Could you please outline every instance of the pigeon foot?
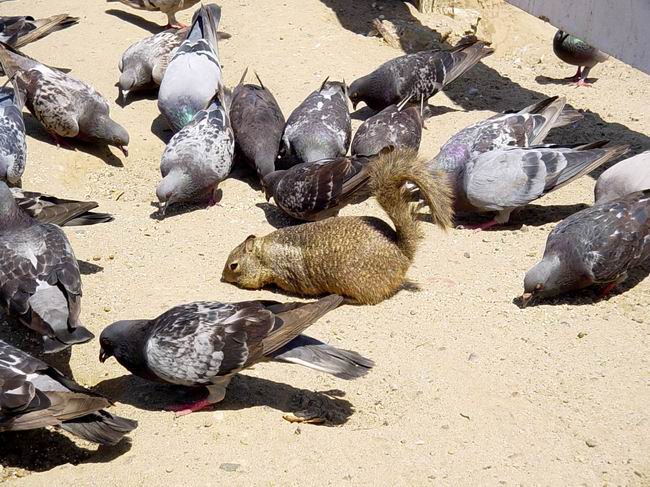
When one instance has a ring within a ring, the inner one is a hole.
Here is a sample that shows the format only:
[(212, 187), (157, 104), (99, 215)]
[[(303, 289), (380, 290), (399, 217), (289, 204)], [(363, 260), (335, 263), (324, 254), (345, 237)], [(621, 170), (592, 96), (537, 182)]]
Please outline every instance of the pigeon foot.
[(494, 219), (480, 224), (470, 225), (465, 226), (463, 227), (472, 230), (481, 231), (489, 229), (493, 227), (494, 226), (500, 224)]
[(586, 80), (584, 79), (580, 79), (575, 83), (575, 87), (584, 87), (591, 88), (594, 86)]
[(600, 293), (600, 298), (603, 299), (607, 298), (618, 284), (619, 283), (615, 281), (608, 284), (604, 287)]
[(205, 409), (213, 405), (213, 403), (207, 399), (203, 399), (192, 403), (172, 406), (169, 406), (168, 410), (176, 412), (175, 417), (181, 417), (187, 415), (191, 413)]

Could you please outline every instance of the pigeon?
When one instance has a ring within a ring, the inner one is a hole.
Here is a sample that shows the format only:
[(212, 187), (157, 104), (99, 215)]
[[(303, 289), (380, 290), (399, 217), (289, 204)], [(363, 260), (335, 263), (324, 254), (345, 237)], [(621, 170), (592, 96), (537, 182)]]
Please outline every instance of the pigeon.
[(369, 173), (368, 163), (370, 159), (362, 156), (358, 157), (353, 156), (319, 160), (315, 162), (298, 164), (287, 170), (279, 170), (271, 173), (264, 178), (263, 183), (268, 201), (272, 197), (277, 205), (287, 214), (297, 219), (309, 221), (316, 221), (336, 215), (341, 208), (351, 202), (357, 202), (368, 197), (370, 193), (368, 189)]
[[(199, 0), (117, 0), (123, 4), (139, 10), (155, 11), (159, 11), (167, 15), (168, 21), (167, 28), (182, 28), (186, 27), (176, 19), (176, 13), (183, 10), (190, 8), (199, 2)], [(107, 0), (110, 1), (117, 1), (115, 0)]]
[(100, 362), (112, 356), (131, 373), (149, 380), (191, 387), (206, 386), (209, 393), (206, 399), (187, 405), (169, 408), (181, 415), (203, 409), (223, 400), (229, 383), (235, 374), (259, 362), (272, 360), (298, 364), (345, 379), (354, 379), (365, 375), (374, 363), (355, 352), (335, 348), (312, 338), (301, 335), (304, 330), (328, 312), (336, 308), (343, 300), (341, 296), (331, 295), (310, 303), (281, 303), (274, 301), (249, 301), (233, 303), (211, 302), (195, 302), (174, 307), (152, 320), (117, 321), (103, 330), (100, 337)]
[(186, 38), (189, 28), (169, 29), (141, 40), (133, 44), (124, 52), (118, 66), (121, 74), (118, 83), (120, 98), (125, 100), (129, 92), (133, 92), (154, 89), (160, 86), (164, 74), (170, 59), (175, 51)]
[(577, 86), (590, 86), (587, 80), (590, 70), (599, 63), (606, 61), (610, 57), (596, 48), (589, 45), (580, 39), (562, 31), (558, 30), (553, 39), (553, 49), (556, 56), (566, 63), (576, 66), (578, 66), (577, 73), (572, 77), (565, 79), (576, 82)]
[(361, 156), (375, 156), (385, 151), (400, 150), (413, 150), (418, 152), (421, 140), (423, 124), (423, 120), (418, 109), (414, 107), (405, 108), (391, 105), (375, 115), (367, 119), (358, 129), (352, 141), (351, 154)]
[(66, 14), (62, 14), (40, 19), (36, 19), (30, 16), (0, 16), (0, 41), (18, 49), (29, 43), (33, 42), (46, 36), (53, 32), (61, 30), (76, 24), (79, 22), (79, 18), (70, 16)]
[(90, 85), (58, 70), (46, 66), (24, 55), (5, 44), (0, 43), (0, 63), (12, 82), (15, 90), (25, 94), (26, 106), (58, 143), (61, 137), (74, 138), (116, 146), (127, 156), (128, 150), (129, 136), (125, 129), (110, 118), (108, 101)]
[(347, 88), (344, 82), (337, 82), (326, 79), (318, 90), (313, 92), (291, 113), (284, 128), (283, 141), (284, 154), (288, 157), (293, 157), (296, 163), (303, 163), (343, 156), (347, 153), (350, 144), (351, 134), (351, 121), (347, 101)]
[(228, 97), (222, 90), (219, 96), (215, 96), (209, 107), (197, 113), (193, 120), (173, 136), (162, 155), (160, 168), (163, 178), (155, 191), (160, 203), (160, 208), (163, 215), (168, 207), (175, 203), (203, 202), (208, 201), (211, 206), (218, 201), (218, 184), (228, 176), (232, 168), (235, 140), (228, 114), (228, 107), (221, 101)]
[(645, 263), (650, 259), (650, 189), (640, 192), (632, 193), (611, 201), (600, 203), (571, 215), (556, 226), (549, 234), (543, 258), (540, 262), (527, 272), (524, 282), (524, 292), (521, 303), (525, 306), (537, 298), (544, 299), (595, 285), (605, 286), (602, 290), (602, 295), (607, 296), (616, 285), (626, 280), (628, 271)]
[(25, 126), (22, 114), (22, 109), (24, 105), (24, 99), (21, 93), (8, 87), (0, 88), (0, 180), (12, 185), (19, 185), (25, 168), (27, 152)]
[(642, 153), (622, 161), (609, 168), (601, 174), (596, 183), (595, 190), (595, 203), (603, 203), (616, 199), (633, 192), (650, 189), (650, 151), (646, 151)]
[(44, 352), (49, 353), (58, 352), (73, 344), (88, 342), (94, 335), (80, 324), (79, 318), (81, 307), (81, 280), (77, 262), (70, 244), (61, 228), (55, 225), (39, 223), (18, 207), (10, 190), (5, 183), (0, 182), (0, 305), (7, 313), (16, 317), (24, 325), (43, 335)]
[(463, 186), (456, 196), (462, 202), (461, 206), (465, 211), (482, 212), (497, 212), (496, 217), (491, 221), (476, 227), (484, 230), (498, 224), (504, 224), (508, 222), (512, 211), (533, 201), (550, 192), (558, 189), (605, 163), (626, 153), (629, 147), (625, 145), (619, 145), (603, 148), (607, 141), (594, 142), (596, 143), (568, 147), (552, 146), (535, 146), (528, 148), (519, 148), (497, 149), (480, 154), (469, 161), (464, 168)]
[(431, 97), (476, 64), (483, 58), (492, 54), (494, 50), (487, 47), (485, 42), (462, 43), (449, 50), (430, 50), (401, 56), (388, 61), (371, 73), (356, 80), (349, 86), (349, 96), (354, 108), (362, 101), (373, 110), (379, 111), (391, 105), (398, 105), (406, 99), (410, 99), (420, 104), (422, 113), (424, 104)]
[(111, 405), (110, 401), (101, 395), (81, 386), (44, 362), (1, 340), (0, 341), (0, 432), (30, 430), (50, 426), (60, 428), (88, 441), (104, 445), (115, 445), (127, 434), (137, 427), (137, 421), (115, 416), (103, 409)]
[(275, 162), (279, 151), (285, 124), (285, 119), (279, 106), (273, 95), (264, 85), (255, 72), (259, 85), (251, 84), (244, 84), (247, 69), (240, 82), (233, 92), (230, 113), (231, 122), (236, 144), (236, 151), (248, 164), (254, 168), (261, 180), (275, 169)]
[(219, 59), (217, 44), (218, 34), (217, 30), (222, 10), (214, 3), (200, 8), (194, 15), (192, 25), (186, 39), (180, 45), (168, 65), (160, 86), (158, 98), (158, 107), (172, 129), (176, 132), (189, 123), (199, 111), (205, 109), (215, 95), (223, 86), (222, 71)]
[(442, 147), (437, 156), (428, 163), (432, 171), (442, 170), (448, 173), (456, 193), (462, 192), (463, 178), (463, 169), (470, 159), (482, 153), (494, 150), (498, 148), (521, 147), (528, 147), (541, 144), (551, 129), (573, 123), (581, 119), (583, 114), (575, 110), (566, 107), (566, 99), (555, 96), (543, 100), (516, 112), (499, 114), (469, 126), (465, 128), (450, 138)]
[(113, 221), (112, 215), (106, 213), (94, 212), (92, 210), (98, 207), (97, 203), (93, 201), (80, 201), (64, 199), (37, 192), (28, 192), (18, 188), (10, 188), (17, 205), (30, 216), (40, 223), (51, 223), (60, 226), (78, 226), (91, 225)]

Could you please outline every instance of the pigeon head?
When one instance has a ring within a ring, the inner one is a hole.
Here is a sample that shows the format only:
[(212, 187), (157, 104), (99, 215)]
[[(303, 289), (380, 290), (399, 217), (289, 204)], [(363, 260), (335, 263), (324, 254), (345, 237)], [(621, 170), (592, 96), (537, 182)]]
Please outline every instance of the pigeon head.
[(286, 171), (284, 170), (277, 170), (279, 171), (274, 171), (268, 174), (263, 178), (262, 183), (265, 193), (266, 200), (268, 201), (275, 195), (278, 186), (284, 175)]
[(102, 116), (96, 117), (86, 129), (86, 133), (88, 137), (101, 141), (116, 147), (122, 151), (126, 158), (128, 154), (129, 135), (123, 127), (111, 119), (108, 115)]
[(166, 174), (156, 188), (156, 194), (159, 201), (161, 210), (163, 214), (169, 206), (175, 203), (186, 201), (190, 199), (193, 192), (190, 188), (191, 178), (185, 172), (178, 170), (172, 170)]
[(132, 372), (137, 373), (146, 367), (145, 349), (147, 340), (149, 333), (149, 326), (150, 322), (147, 320), (127, 320), (116, 322), (106, 327), (102, 332), (100, 338), (100, 346), (99, 361), (103, 363), (110, 357), (115, 357), (119, 363)]
[(364, 78), (359, 78), (352, 83), (349, 87), (348, 92), (349, 99), (350, 99), (355, 110), (359, 102), (363, 101), (363, 94), (365, 81)]
[(550, 254), (552, 255), (545, 255), (543, 259), (531, 269), (527, 273), (524, 280), (524, 293), (522, 296), (522, 303), (524, 307), (535, 299), (541, 298), (541, 299), (553, 297), (568, 291), (580, 288), (590, 283), (589, 277), (583, 272), (577, 271), (562, 261), (558, 255)]
[(231, 252), (224, 267), (222, 275), (222, 281), (234, 284), (242, 288), (257, 289), (271, 282), (270, 269), (267, 268), (258, 255), (262, 252), (263, 239), (251, 235)]
[(130, 69), (123, 72), (120, 76), (118, 83), (118, 88), (121, 100), (124, 101), (129, 93), (134, 87), (138, 88), (137, 82), (138, 78), (137, 74), (134, 70)]

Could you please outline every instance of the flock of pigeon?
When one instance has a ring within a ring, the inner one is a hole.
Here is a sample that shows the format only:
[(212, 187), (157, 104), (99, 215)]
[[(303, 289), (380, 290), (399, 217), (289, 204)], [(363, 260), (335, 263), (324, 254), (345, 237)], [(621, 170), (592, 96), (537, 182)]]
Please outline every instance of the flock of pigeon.
[[(120, 0), (127, 5), (167, 13), (171, 28), (133, 44), (121, 57), (118, 87), (124, 101), (132, 91), (158, 89), (158, 107), (174, 133), (161, 157), (161, 181), (156, 189), (161, 215), (178, 203), (214, 203), (219, 199), (218, 184), (230, 175), (235, 157), (253, 167), (268, 199), (293, 218), (310, 222), (277, 231), (263, 238), (249, 237), (229, 256), (222, 278), (248, 289), (270, 284), (307, 296), (320, 296), (314, 303), (247, 301), (235, 303), (197, 302), (177, 306), (151, 320), (120, 321), (105, 328), (100, 336), (100, 362), (113, 356), (132, 373), (149, 380), (191, 387), (206, 386), (209, 395), (195, 403), (171, 408), (183, 415), (220, 402), (233, 375), (258, 362), (271, 360), (298, 364), (348, 380), (363, 376), (374, 364), (354, 351), (338, 349), (302, 334), (310, 325), (345, 301), (370, 304), (387, 298), (399, 289), (421, 238), (416, 215), (423, 204), (431, 208), (434, 223), (449, 226), (453, 210), (465, 213), (496, 213), (495, 219), (479, 228), (507, 223), (513, 211), (627, 153), (628, 147), (599, 141), (563, 146), (543, 143), (550, 129), (580, 122), (582, 115), (557, 96), (477, 123), (455, 134), (430, 162), (417, 158), (428, 99), (494, 51), (473, 38), (448, 50), (425, 51), (392, 59), (350, 84), (326, 80), (285, 119), (273, 95), (256, 75), (258, 84), (246, 84), (247, 72), (232, 92), (224, 85), (218, 47), (221, 9), (213, 4), (198, 7), (190, 27), (179, 26), (174, 14), (199, 0)], [(78, 22), (76, 18), (62, 15), (40, 20), (29, 17), (0, 17), (0, 67), (9, 80), (0, 91), (0, 303), (6, 314), (42, 336), (44, 352), (52, 353), (95, 338), (80, 322), (82, 288), (78, 265), (72, 248), (60, 226), (110, 222), (111, 215), (94, 212), (97, 203), (66, 200), (20, 189), (27, 153), (22, 109), (25, 105), (60, 145), (73, 138), (113, 146), (128, 155), (129, 134), (110, 117), (108, 101), (89, 84), (21, 53), (20, 46)], [(543, 259), (525, 275), (522, 305), (596, 284), (607, 293), (650, 256), (650, 151), (611, 166), (596, 182), (596, 203), (559, 223), (549, 235)], [(0, 432), (55, 426), (99, 444), (115, 444), (138, 423), (108, 413), (109, 400), (69, 379), (48, 364), (0, 340)], [(590, 69), (607, 56), (573, 37), (558, 31), (553, 47), (562, 59), (579, 67), (575, 80), (584, 85)], [(343, 206), (374, 195), (395, 224), (393, 229), (380, 219), (335, 216)], [(352, 138), (349, 106), (362, 102), (379, 113), (367, 119)]]

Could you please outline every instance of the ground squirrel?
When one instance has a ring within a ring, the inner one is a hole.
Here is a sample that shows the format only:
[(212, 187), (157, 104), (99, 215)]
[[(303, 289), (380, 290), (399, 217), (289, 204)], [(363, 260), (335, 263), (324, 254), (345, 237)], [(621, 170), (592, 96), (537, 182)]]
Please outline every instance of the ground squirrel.
[(395, 231), (385, 222), (375, 217), (333, 217), (321, 221), (280, 229), (264, 237), (250, 236), (230, 253), (221, 279), (247, 289), (257, 289), (273, 284), (292, 293), (311, 296), (333, 293), (350, 298), (361, 304), (375, 304), (391, 296), (403, 285), (406, 273), (414, 257), (417, 246), (422, 237), (416, 209), (404, 187), (405, 182), (411, 182), (418, 186), (424, 200), (431, 210), (433, 221), (444, 228), (449, 228), (452, 220), (451, 191), (443, 173), (429, 173), (423, 161), (412, 151), (386, 153), (374, 160), (370, 169), (370, 190), (394, 223)]

